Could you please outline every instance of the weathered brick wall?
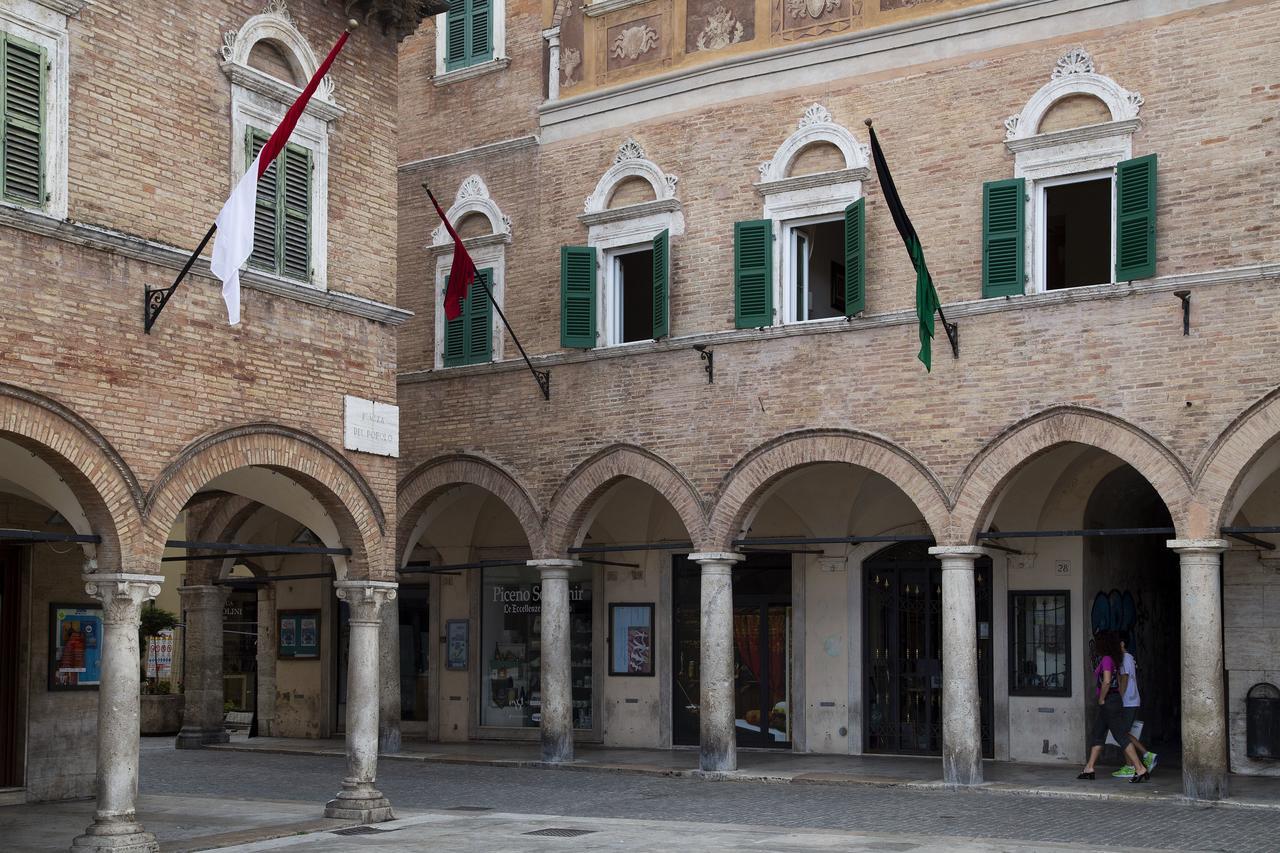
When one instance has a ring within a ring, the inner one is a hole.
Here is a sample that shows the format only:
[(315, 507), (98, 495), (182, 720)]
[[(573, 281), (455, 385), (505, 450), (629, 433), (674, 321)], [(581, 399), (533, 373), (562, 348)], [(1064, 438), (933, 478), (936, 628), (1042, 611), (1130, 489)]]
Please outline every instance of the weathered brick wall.
[[(1160, 155), (1158, 274), (1202, 273), (1276, 260), (1280, 232), (1271, 223), (1278, 193), (1272, 123), (1280, 90), (1269, 56), (1280, 32), (1280, 9), (1250, 1), (1089, 33), (748, 100), (432, 170), (428, 176), (445, 205), (466, 174), (479, 173), (514, 227), (508, 251), (506, 311), (533, 354), (559, 350), (559, 245), (586, 243), (581, 204), (623, 140), (633, 135), (662, 169), (678, 176), (687, 234), (672, 241), (672, 335), (729, 331), (733, 326), (732, 222), (761, 216), (756, 166), (772, 156), (810, 103), (821, 102), (862, 140), (862, 117), (872, 115), (945, 303), (978, 299), (981, 291), (981, 193), (983, 181), (1012, 177), (1014, 158), (1003, 145), (1003, 118), (1022, 109), (1066, 49), (1080, 44), (1092, 53), (1099, 71), (1146, 98), (1133, 153)], [(532, 485), (543, 508), (568, 473), (597, 449), (615, 441), (634, 442), (671, 460), (707, 496), (732, 465), (752, 448), (789, 430), (820, 426), (878, 432), (918, 456), (951, 488), (974, 455), (1005, 427), (1052, 404), (1073, 403), (1102, 409), (1149, 431), (1191, 467), (1229, 422), (1276, 385), (1277, 295), (1271, 281), (1193, 288), (1192, 336), (1182, 337), (1179, 303), (1169, 292), (1148, 292), (1084, 302), (1045, 301), (961, 321), (961, 360), (952, 361), (940, 328), (932, 376), (917, 363), (915, 327), (901, 325), (716, 344), (716, 384), (708, 385), (695, 351), (640, 351), (553, 367), (553, 401), (544, 403), (527, 371), (469, 370), (401, 383), (403, 472), (436, 455), (466, 450), (491, 456)], [(401, 303), (418, 314), (400, 333), (400, 370), (430, 367), (433, 323), (428, 277), (434, 263), (421, 248), (437, 221), (406, 188), (422, 177), (403, 173)], [(910, 309), (914, 277), (874, 176), (868, 182), (868, 315)], [(451, 110), (432, 117), (439, 126), (453, 125)], [(514, 122), (497, 139), (527, 132)]]

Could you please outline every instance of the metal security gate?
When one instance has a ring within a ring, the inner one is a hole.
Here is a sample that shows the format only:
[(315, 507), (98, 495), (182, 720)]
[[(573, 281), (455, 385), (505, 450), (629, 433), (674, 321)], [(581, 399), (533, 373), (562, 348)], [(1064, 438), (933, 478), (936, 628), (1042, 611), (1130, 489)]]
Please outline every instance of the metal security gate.
[[(942, 624), (941, 565), (927, 553), (927, 543), (907, 542), (887, 548), (864, 562), (863, 624), (864, 718), (864, 750), (869, 753), (940, 755), (941, 751), (942, 695)], [(981, 739), (984, 757), (993, 755), (992, 699), (991, 560), (982, 557), (975, 565), (979, 691), (981, 703)]]

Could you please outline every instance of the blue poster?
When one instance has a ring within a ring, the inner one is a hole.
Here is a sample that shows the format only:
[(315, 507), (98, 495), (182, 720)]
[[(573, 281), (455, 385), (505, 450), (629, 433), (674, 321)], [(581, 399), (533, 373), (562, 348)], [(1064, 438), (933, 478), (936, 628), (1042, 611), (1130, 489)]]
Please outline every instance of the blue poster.
[(96, 687), (101, 683), (102, 613), (101, 607), (54, 605), (52, 614), (51, 689)]

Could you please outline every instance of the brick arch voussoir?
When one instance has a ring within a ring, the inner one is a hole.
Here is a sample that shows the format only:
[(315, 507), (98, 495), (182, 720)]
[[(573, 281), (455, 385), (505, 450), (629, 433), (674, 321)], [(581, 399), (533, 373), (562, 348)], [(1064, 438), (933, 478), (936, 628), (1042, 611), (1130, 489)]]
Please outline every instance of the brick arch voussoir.
[(658, 455), (638, 446), (617, 444), (604, 448), (579, 464), (559, 487), (551, 501), (546, 524), (549, 549), (546, 556), (564, 557), (583, 532), (581, 528), (597, 500), (614, 484), (624, 478), (631, 478), (647, 484), (660, 494), (677, 513), (695, 545), (706, 540), (708, 526), (704, 501), (688, 479), (672, 464)]
[(1194, 530), (1197, 514), (1189, 471), (1180, 459), (1155, 437), (1125, 420), (1101, 411), (1079, 406), (1057, 406), (1042, 411), (1009, 426), (987, 444), (966, 467), (957, 485), (949, 544), (972, 544), (988, 511), (1015, 474), (1031, 461), (1055, 447), (1072, 443), (1090, 446), (1112, 454), (1135, 468), (1155, 489), (1169, 510), (1178, 536), (1188, 536)]
[(544, 550), (545, 537), (542, 522), (542, 514), (519, 477), (496, 462), (474, 454), (451, 454), (427, 461), (402, 478), (397, 491), (398, 514), (396, 544), (397, 554), (403, 554), (408, 545), (408, 539), (421, 514), (448, 489), (463, 485), (477, 486), (495, 496), (515, 515), (526, 537), (531, 553), (540, 555)]
[(97, 571), (136, 571), (140, 565), (136, 556), (141, 533), (144, 501), (143, 492), (133, 471), (109, 440), (88, 421), (73, 410), (50, 397), (10, 383), (0, 382), (0, 434), (35, 454), (56, 471), (76, 496), (94, 531), (103, 539), (96, 547)]
[(873, 434), (846, 430), (805, 430), (776, 437), (751, 451), (726, 474), (717, 490), (711, 512), (708, 549), (718, 551), (732, 551), (734, 538), (758, 496), (781, 476), (803, 467), (823, 463), (844, 463), (869, 470), (884, 477), (901, 490), (919, 510), (931, 532), (940, 540), (949, 522), (949, 506), (946, 495), (937, 478), (927, 466), (907, 451), (887, 439)]
[(1259, 457), (1280, 440), (1280, 388), (1276, 388), (1258, 400), (1237, 416), (1207, 448), (1195, 470), (1195, 487), (1197, 499), (1206, 509), (1209, 523), (1203, 535), (1216, 537), (1219, 527), (1232, 523), (1226, 516), (1235, 499), (1241, 483)]
[(341, 454), (322, 440), (306, 432), (274, 424), (247, 424), (206, 435), (191, 443), (173, 459), (157, 477), (147, 494), (145, 520), (148, 548), (158, 557), (173, 521), (195, 492), (218, 476), (247, 466), (274, 469), (303, 486), (320, 502), (334, 522), (345, 546), (353, 551), (348, 560), (348, 578), (384, 577), (391, 571), (390, 556), (385, 537), (385, 517), (380, 503), (362, 473)]

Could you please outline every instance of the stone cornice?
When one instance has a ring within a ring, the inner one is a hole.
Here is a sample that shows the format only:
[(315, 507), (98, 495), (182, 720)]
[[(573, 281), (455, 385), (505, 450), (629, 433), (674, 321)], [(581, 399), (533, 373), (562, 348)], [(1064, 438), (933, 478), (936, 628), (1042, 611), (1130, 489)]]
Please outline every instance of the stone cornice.
[[(478, 236), (463, 239), (463, 247), (471, 251), (491, 246), (509, 244), (513, 241), (510, 233), (502, 233)], [(452, 240), (441, 244), (432, 244), (425, 246), (428, 255), (432, 257), (453, 252), (454, 246)]]
[[(1090, 286), (1012, 297), (980, 299), (943, 305), (949, 320), (1015, 311), (1028, 311), (1063, 305), (1175, 291), (1189, 288), (1251, 283), (1280, 279), (1280, 262), (1190, 274), (1166, 276), (1138, 282)], [(685, 351), (695, 345), (713, 346), (811, 335), (852, 333), (856, 331), (919, 323), (914, 308), (850, 319), (840, 318), (756, 329), (731, 330), (674, 337), (660, 341), (582, 351), (569, 351), (529, 357), (539, 368), (604, 360), (660, 352)], [(527, 369), (522, 360), (507, 360), (500, 362), (435, 370), (405, 371), (398, 376), (398, 384), (406, 385)]]
[(88, 4), (89, 0), (32, 0), (38, 5), (43, 6), (55, 12), (68, 16), (73, 16), (83, 9)]
[(578, 219), (587, 226), (599, 225), (619, 221), (635, 219), (645, 216), (656, 214), (677, 212), (681, 210), (681, 205), (678, 199), (670, 198), (655, 200), (597, 212), (579, 214)]
[(652, 0), (595, 0), (595, 2), (584, 3), (581, 8), (587, 17), (597, 17), (649, 2)]
[(507, 68), (510, 63), (510, 57), (501, 57), (474, 65), (436, 75), (431, 78), (433, 86), (438, 87), (462, 80), (470, 79)]
[(405, 163), (399, 166), (400, 172), (412, 172), (444, 167), (484, 157), (535, 147), (539, 144), (539, 137), (535, 135), (528, 135), (482, 145), (447, 154)]
[[(113, 230), (66, 220), (56, 220), (37, 212), (5, 204), (0, 206), (0, 225), (59, 240), (91, 249), (121, 256), (175, 270), (181, 269), (188, 256), (187, 251)], [(250, 270), (241, 272), (241, 282), (246, 287), (262, 292), (392, 325), (400, 325), (413, 316), (412, 312), (394, 306), (351, 294), (330, 290), (323, 290)], [(191, 269), (191, 274), (213, 279), (207, 257), (201, 257)]]
[(1134, 133), (1141, 127), (1141, 118), (1108, 122), (1041, 134), (1024, 138), (1006, 140), (1005, 145), (1013, 153), (1024, 151), (1109, 138)]
[[(301, 93), (301, 89), (279, 80), (257, 69), (232, 62), (222, 62), (222, 69), (231, 82), (270, 99), (286, 107), (294, 103)], [(313, 96), (304, 110), (304, 114), (312, 116), (326, 123), (332, 122), (346, 114), (346, 109)]]
[(780, 180), (761, 182), (754, 185), (757, 191), (763, 196), (784, 192), (829, 186), (834, 184), (866, 180), (869, 174), (869, 168), (861, 167), (857, 168), (810, 174), (786, 178)]

